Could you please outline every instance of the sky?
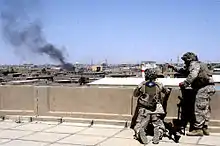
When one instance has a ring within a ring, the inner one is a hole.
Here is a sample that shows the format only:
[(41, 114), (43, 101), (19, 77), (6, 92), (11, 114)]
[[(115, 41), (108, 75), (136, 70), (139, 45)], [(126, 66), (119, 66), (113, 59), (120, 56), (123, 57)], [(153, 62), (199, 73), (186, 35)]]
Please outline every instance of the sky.
[[(189, 51), (197, 53), (200, 60), (205, 61), (220, 61), (220, 1), (214, 0), (125, 0), (41, 0), (40, 5), (38, 9), (39, 15), (43, 25), (43, 30), (48, 42), (52, 43), (62, 49), (68, 61), (72, 63), (78, 62), (81, 63), (100, 63), (106, 59), (109, 63), (139, 63), (142, 61), (153, 60), (159, 62), (168, 62), (172, 59), (173, 63), (177, 61), (177, 56), (181, 57), (185, 52)], [(0, 64), (41, 63), (54, 63), (48, 57), (29, 54), (20, 55), (15, 51), (16, 49), (7, 44), (0, 35)]]

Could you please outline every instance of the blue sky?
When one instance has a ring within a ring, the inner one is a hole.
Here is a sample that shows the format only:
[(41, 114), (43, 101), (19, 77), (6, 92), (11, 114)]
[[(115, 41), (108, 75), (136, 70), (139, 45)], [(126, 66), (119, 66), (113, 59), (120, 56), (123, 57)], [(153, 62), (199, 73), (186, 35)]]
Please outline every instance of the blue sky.
[[(201, 60), (220, 61), (220, 1), (214, 0), (46, 0), (42, 0), (39, 15), (43, 24), (45, 35), (48, 41), (63, 49), (69, 62), (75, 62), (90, 63), (92, 58), (93, 63), (98, 63), (106, 59), (111, 63), (125, 63), (123, 62), (136, 63), (145, 60), (154, 60), (160, 62), (167, 62), (171, 60), (176, 61), (177, 57), (188, 51), (196, 52)], [(46, 57), (28, 54), (22, 56), (17, 53), (0, 38), (0, 64), (8, 64), (29, 62), (32, 63), (50, 63), (53, 62)]]

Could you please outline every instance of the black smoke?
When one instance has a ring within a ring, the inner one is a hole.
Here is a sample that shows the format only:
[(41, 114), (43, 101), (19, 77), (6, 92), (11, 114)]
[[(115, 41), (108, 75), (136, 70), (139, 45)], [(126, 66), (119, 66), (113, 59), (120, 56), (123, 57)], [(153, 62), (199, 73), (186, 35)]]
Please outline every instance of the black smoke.
[(45, 54), (55, 61), (57, 61), (64, 67), (68, 65), (69, 69), (70, 64), (65, 62), (65, 58), (62, 51), (54, 46), (54, 45), (48, 42), (44, 36), (44, 34), (42, 28), (42, 24), (39, 18), (34, 18), (34, 13), (42, 11), (37, 6), (39, 2), (38, 0), (5, 0), (3, 3), (1, 10), (1, 14), (0, 18), (2, 30), (2, 35), (4, 40), (12, 46), (15, 50), (20, 49), (23, 51), (30, 51), (37, 54), (41, 55)]

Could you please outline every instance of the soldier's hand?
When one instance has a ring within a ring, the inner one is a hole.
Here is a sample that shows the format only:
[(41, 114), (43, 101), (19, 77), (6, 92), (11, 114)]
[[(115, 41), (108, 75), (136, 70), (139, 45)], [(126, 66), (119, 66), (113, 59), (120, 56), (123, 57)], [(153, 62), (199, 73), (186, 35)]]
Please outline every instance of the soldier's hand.
[(141, 88), (136, 87), (133, 93), (133, 96), (136, 97), (137, 97), (141, 94), (140, 89)]
[(140, 89), (143, 85), (143, 82), (139, 83), (141, 84), (137, 84), (139, 85), (136, 87)]
[(186, 88), (186, 86), (187, 86), (185, 82), (180, 82), (179, 85), (180, 88)]

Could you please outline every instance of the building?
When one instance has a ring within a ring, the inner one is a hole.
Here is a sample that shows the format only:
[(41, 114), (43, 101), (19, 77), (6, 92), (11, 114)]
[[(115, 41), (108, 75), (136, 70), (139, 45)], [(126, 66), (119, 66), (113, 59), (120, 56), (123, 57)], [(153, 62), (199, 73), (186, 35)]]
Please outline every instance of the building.
[(141, 69), (143, 79), (144, 77), (144, 71), (149, 68), (155, 68), (155, 69), (159, 67), (157, 66), (155, 61), (142, 61), (141, 64)]
[(103, 71), (103, 67), (99, 65), (93, 65), (92, 67), (91, 65), (91, 70), (94, 72), (102, 72)]

